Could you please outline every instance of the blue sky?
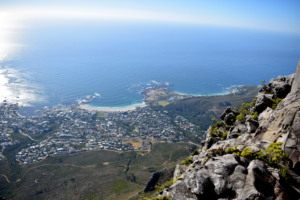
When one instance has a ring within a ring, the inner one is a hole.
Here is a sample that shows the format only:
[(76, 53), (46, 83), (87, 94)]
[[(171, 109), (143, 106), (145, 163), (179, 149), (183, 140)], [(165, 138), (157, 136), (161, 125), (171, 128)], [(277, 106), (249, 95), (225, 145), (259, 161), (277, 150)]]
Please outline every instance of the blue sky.
[[(193, 23), (219, 25), (242, 27), (273, 30), (280, 31), (300, 33), (300, 1), (298, 0), (233, 0), (142, 0), (87, 0), (83, 1), (75, 0), (53, 0), (49, 1), (33, 0), (0, 0), (0, 13), (17, 9), (16, 13), (20, 13), (20, 10), (31, 13), (35, 13), (34, 10), (49, 14), (53, 11), (61, 10), (60, 14), (55, 13), (51, 16), (59, 16), (64, 12), (70, 11), (74, 12), (68, 16), (84, 16), (84, 13), (76, 14), (82, 10), (86, 13), (95, 13), (108, 12), (102, 18), (108, 19), (114, 17), (115, 20), (134, 20), (171, 21), (181, 23)], [(44, 12), (45, 9), (49, 12)], [(23, 14), (26, 16), (29, 14)]]

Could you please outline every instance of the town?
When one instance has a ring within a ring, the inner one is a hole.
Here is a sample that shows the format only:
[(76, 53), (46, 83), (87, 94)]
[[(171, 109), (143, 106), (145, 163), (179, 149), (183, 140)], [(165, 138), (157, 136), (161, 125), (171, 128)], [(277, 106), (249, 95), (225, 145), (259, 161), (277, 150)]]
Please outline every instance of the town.
[[(75, 105), (64, 107), (61, 106), (43, 110), (39, 115), (27, 117), (22, 116), (17, 112), (20, 107), (16, 104), (5, 101), (0, 104), (0, 141), (2, 152), (7, 145), (18, 145), (19, 140), (13, 140), (9, 137), (12, 132), (28, 137), (31, 141), (28, 145), (15, 155), (16, 161), (23, 165), (28, 164), (42, 160), (51, 155), (58, 155), (73, 154), (78, 152), (95, 150), (100, 149), (119, 151), (135, 150), (136, 151), (149, 151), (154, 143), (187, 143), (189, 142), (185, 135), (187, 133), (204, 140), (206, 134), (202, 134), (198, 126), (191, 123), (183, 117), (178, 115), (172, 120), (167, 111), (163, 110), (154, 110), (148, 106), (141, 108), (137, 107), (134, 111), (120, 112), (99, 112), (80, 109)], [(4, 161), (5, 157), (1, 154), (0, 161)]]

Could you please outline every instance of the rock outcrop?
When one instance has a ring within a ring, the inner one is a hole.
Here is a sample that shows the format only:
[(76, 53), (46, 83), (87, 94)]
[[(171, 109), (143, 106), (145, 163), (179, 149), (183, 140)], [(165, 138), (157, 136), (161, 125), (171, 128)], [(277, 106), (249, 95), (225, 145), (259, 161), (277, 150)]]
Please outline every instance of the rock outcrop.
[(292, 83), (292, 87), (291, 92), (293, 92), (297, 90), (299, 87), (300, 89), (300, 58), (299, 60), (296, 71), (293, 82)]
[[(270, 83), (262, 87), (250, 109), (246, 113), (244, 117), (235, 118), (240, 114), (243, 115), (243, 110), (238, 111), (233, 111), (228, 107), (221, 116), (222, 122), (207, 131), (207, 139), (204, 144), (202, 150), (198, 156), (193, 156), (193, 162), (190, 166), (177, 165), (174, 172), (173, 177), (174, 184), (170, 187), (161, 191), (157, 197), (169, 196), (171, 200), (187, 200), (209, 199), (264, 200), (277, 200), (300, 199), (300, 100), (300, 59), (296, 74), (285, 76), (280, 76), (275, 79), (271, 79)], [(226, 133), (225, 138), (221, 136)], [(218, 131), (215, 130), (217, 126)]]
[(282, 186), (281, 183), (280, 171), (273, 168), (268, 168), (261, 160), (254, 160), (250, 162), (245, 158), (232, 154), (228, 154), (226, 155), (212, 158), (203, 165), (200, 163), (194, 163), (178, 178), (177, 182), (168, 189), (164, 190), (160, 193), (160, 196), (169, 196), (173, 199), (179, 200), (194, 199), (232, 199), (234, 198), (238, 200), (247, 199), (265, 199), (269, 197), (285, 200), (289, 199), (287, 192)]

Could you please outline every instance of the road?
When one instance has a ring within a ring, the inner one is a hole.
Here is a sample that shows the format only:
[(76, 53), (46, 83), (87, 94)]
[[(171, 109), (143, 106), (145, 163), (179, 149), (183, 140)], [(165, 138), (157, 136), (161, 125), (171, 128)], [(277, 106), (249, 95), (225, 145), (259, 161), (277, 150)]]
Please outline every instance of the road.
[(24, 133), (20, 130), (19, 129), (20, 134), (27, 137), (32, 140), (34, 141), (38, 141), (32, 138), (32, 137), (27, 134)]

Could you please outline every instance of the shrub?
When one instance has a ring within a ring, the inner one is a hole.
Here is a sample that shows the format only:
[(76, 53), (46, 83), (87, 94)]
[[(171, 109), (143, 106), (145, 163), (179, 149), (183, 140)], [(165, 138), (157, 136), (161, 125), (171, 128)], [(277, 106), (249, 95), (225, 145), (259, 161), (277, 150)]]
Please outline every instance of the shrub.
[(209, 131), (210, 136), (213, 137), (219, 136), (220, 132), (221, 131), (217, 129), (219, 128), (215, 125), (211, 127)]
[(258, 113), (256, 111), (253, 116), (250, 118), (253, 120), (258, 120)]
[(270, 165), (271, 166), (278, 166), (278, 164), (279, 162), (284, 160), (288, 158), (288, 156), (281, 148), (282, 143), (280, 142), (278, 143), (271, 143), (265, 151), (261, 150), (263, 151), (258, 152), (257, 157), (259, 159), (264, 161)]
[(250, 105), (249, 103), (242, 103), (242, 105), (240, 109), (239, 108), (239, 112), (243, 114), (244, 116), (250, 114), (251, 114), (249, 110), (251, 106)]
[(151, 199), (146, 198), (142, 196), (140, 196), (140, 199), (143, 200), (169, 200), (170, 198), (170, 194), (169, 196), (155, 197)]
[(234, 154), (240, 156), (241, 154), (241, 150), (237, 149), (237, 146), (233, 147), (235, 148), (229, 147), (227, 148), (225, 152), (228, 154)]
[(225, 140), (227, 138), (228, 132), (229, 131), (225, 132), (222, 134), (222, 139)]
[(272, 108), (274, 110), (275, 110), (277, 106), (283, 99), (281, 98), (276, 98), (276, 100), (275, 102), (272, 98), (271, 100), (273, 101)]
[(244, 147), (242, 154), (241, 152), (241, 156), (247, 158), (245, 159), (253, 160), (255, 158), (255, 154), (253, 151), (252, 152), (250, 147), (246, 147), (245, 149)]
[(191, 158), (192, 157), (188, 158), (183, 161), (182, 160), (182, 164), (187, 166), (188, 165), (189, 165), (193, 163), (193, 159)]
[(242, 122), (245, 122), (245, 115), (242, 113), (240, 113), (240, 114), (236, 116), (236, 119)]
[(223, 127), (223, 123), (218, 121), (217, 121), (215, 125), (212, 126), (212, 129), (219, 129), (222, 125)]
[(197, 155), (199, 155), (199, 151), (196, 149), (192, 152), (192, 156)]
[(155, 190), (158, 192), (162, 191), (164, 189), (171, 187), (171, 184), (172, 186), (175, 182), (176, 183), (180, 176), (178, 176), (174, 182), (172, 177), (169, 181), (165, 181), (164, 183), (155, 185)]
[(291, 180), (290, 179), (290, 175), (288, 169), (286, 167), (282, 167), (281, 170), (281, 174), (283, 178), (287, 181)]

